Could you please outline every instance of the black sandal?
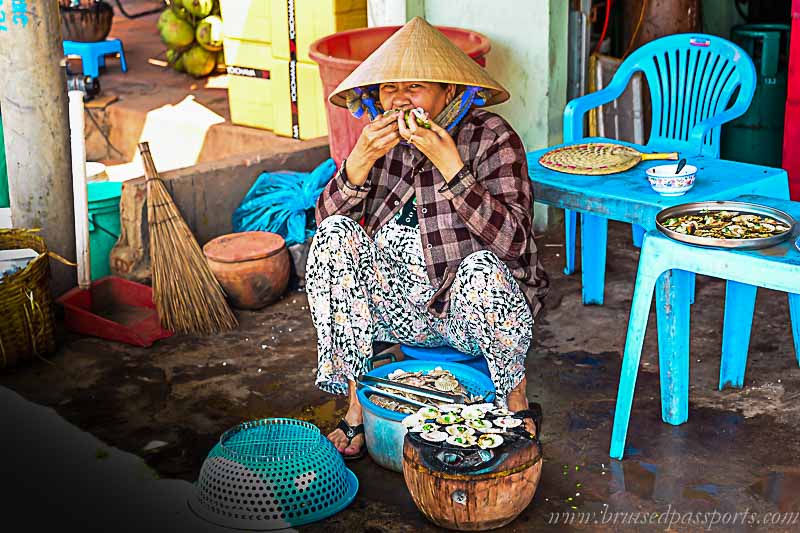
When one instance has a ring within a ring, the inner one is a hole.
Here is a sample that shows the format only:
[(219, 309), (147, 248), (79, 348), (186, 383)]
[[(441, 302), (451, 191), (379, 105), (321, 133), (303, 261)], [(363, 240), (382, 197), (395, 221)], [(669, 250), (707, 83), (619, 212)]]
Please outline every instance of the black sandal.
[[(350, 426), (343, 418), (336, 427), (336, 429), (340, 429), (348, 439), (347, 447), (349, 447), (352, 441), (357, 435), (365, 433), (363, 423), (356, 426)], [(362, 458), (367, 454), (366, 445), (365, 441), (357, 454), (349, 455), (339, 452), (345, 461), (354, 461)]]

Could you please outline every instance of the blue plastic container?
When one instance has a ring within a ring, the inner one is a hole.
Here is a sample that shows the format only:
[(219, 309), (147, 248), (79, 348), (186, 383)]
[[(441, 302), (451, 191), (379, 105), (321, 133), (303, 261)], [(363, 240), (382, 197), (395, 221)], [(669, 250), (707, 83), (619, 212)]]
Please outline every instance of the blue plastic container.
[(463, 364), (479, 371), (489, 377), (491, 377), (487, 361), (484, 357), (477, 357), (463, 353), (449, 346), (437, 347), (418, 347), (401, 344), (400, 348), (406, 359), (410, 359), (422, 361), (427, 361), (457, 363)]
[[(402, 450), (406, 429), (401, 422), (408, 415), (383, 408), (372, 403), (364, 389), (359, 389), (357, 393), (363, 409), (366, 445), (370, 455), (374, 461), (385, 468), (402, 473)], [(453, 363), (410, 360), (386, 364), (368, 372), (367, 375), (381, 378), (385, 378), (392, 372), (399, 369), (409, 372), (422, 371), (426, 372), (438, 367), (450, 371), (460, 382), (471, 395), (484, 396), (495, 391), (493, 383), (487, 376), (476, 370), (463, 364)], [(492, 394), (487, 401), (495, 399)]]

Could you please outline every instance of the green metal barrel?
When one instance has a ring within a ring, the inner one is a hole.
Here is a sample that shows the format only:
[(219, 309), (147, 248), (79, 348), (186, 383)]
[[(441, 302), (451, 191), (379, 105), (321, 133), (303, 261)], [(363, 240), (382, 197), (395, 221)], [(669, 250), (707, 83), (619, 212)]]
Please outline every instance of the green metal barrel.
[(743, 48), (752, 58), (757, 68), (757, 84), (750, 107), (744, 115), (722, 126), (721, 151), (721, 158), (775, 167), (781, 167), (785, 108), (787, 95), (787, 82), (790, 26), (782, 24), (748, 24), (733, 27), (731, 31), (731, 40)]

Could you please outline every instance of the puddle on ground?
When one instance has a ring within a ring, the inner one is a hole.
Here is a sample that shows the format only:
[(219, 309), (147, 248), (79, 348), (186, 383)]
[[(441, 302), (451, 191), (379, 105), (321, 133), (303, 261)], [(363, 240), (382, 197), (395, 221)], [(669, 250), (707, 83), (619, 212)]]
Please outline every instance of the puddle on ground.
[(763, 498), (777, 505), (780, 512), (792, 512), (800, 509), (800, 468), (793, 468), (782, 471), (774, 471), (770, 472), (755, 483), (750, 487), (751, 491)]

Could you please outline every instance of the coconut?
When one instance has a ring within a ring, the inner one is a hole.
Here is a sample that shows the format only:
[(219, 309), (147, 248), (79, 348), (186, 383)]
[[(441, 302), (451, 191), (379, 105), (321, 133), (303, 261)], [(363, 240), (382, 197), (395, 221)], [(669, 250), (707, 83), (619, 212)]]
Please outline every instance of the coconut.
[(194, 40), (194, 29), (191, 24), (173, 15), (173, 18), (169, 18), (159, 29), (162, 41), (170, 48), (182, 48), (190, 45)]
[(176, 15), (173, 11), (168, 9), (163, 11), (159, 17), (157, 24), (157, 29), (160, 31), (162, 27), (171, 21), (175, 21)]
[(184, 55), (180, 52), (172, 49), (168, 49), (166, 53), (166, 58), (170, 65), (177, 71), (181, 72), (185, 71), (183, 56)]
[(216, 16), (208, 16), (199, 22), (196, 29), (195, 36), (198, 43), (207, 50), (215, 52), (222, 50), (222, 20)]
[(211, 73), (215, 66), (217, 53), (211, 52), (196, 44), (182, 55), (183, 63), (187, 73), (195, 77), (202, 77)]
[(200, 19), (209, 16), (214, 6), (214, 0), (183, 0), (183, 6), (195, 17)]

